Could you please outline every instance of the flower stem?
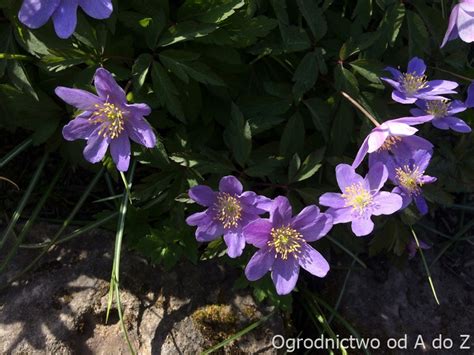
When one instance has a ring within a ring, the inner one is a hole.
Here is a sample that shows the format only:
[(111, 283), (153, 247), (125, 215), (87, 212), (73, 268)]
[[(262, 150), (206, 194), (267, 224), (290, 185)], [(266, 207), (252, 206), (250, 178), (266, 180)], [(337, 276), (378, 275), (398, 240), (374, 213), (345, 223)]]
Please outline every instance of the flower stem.
[(374, 116), (373, 116), (363, 107), (354, 99), (348, 94), (346, 92), (342, 91), (341, 90), (341, 94), (348, 100), (358, 109), (377, 127), (380, 126), (380, 123), (376, 120)]

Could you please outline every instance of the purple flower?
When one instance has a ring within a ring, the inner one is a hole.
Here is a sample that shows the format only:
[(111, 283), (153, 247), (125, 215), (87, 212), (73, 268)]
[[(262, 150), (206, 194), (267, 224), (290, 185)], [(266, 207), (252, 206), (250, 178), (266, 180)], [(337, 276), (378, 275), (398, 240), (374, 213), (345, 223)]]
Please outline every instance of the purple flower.
[(329, 265), (322, 255), (307, 243), (315, 241), (327, 234), (332, 227), (332, 217), (320, 212), (318, 207), (314, 205), (306, 207), (297, 215), (293, 218), (291, 205), (286, 197), (280, 196), (274, 200), (270, 213), (270, 219), (258, 219), (252, 222), (243, 229), (246, 241), (259, 249), (251, 258), (245, 270), (246, 277), (251, 281), (258, 280), (270, 270), (273, 282), (279, 295), (289, 294), (294, 288), (298, 279), (300, 266), (315, 276), (324, 277), (330, 269)]
[(467, 108), (473, 108), (474, 106), (474, 82), (470, 84), (468, 88), (468, 92), (467, 99), (465, 105), (466, 103)]
[[(388, 150), (402, 141), (402, 139), (407, 142), (404, 138), (414, 135), (418, 130), (410, 126), (423, 123), (429, 121), (431, 118), (427, 116), (423, 116), (419, 117), (405, 117), (387, 121), (376, 127), (370, 133), (363, 142), (351, 166), (355, 169), (360, 165), (367, 153), (375, 153), (373, 152)], [(432, 146), (430, 142), (427, 143)]]
[(67, 103), (84, 112), (80, 114), (63, 128), (63, 137), (69, 141), (80, 139), (88, 140), (84, 152), (84, 156), (87, 161), (94, 163), (101, 161), (110, 145), (110, 152), (118, 170), (126, 171), (129, 166), (131, 152), (129, 138), (134, 141), (148, 148), (153, 148), (156, 144), (156, 137), (150, 125), (143, 117), (149, 115), (151, 110), (147, 104), (127, 104), (125, 92), (117, 84), (110, 73), (102, 68), (98, 68), (94, 77), (94, 83), (98, 96), (84, 90), (62, 87), (57, 87), (55, 93)]
[(434, 100), (430, 101), (418, 100), (415, 104), (419, 107), (409, 111), (415, 116), (429, 116), (432, 125), (439, 129), (446, 130), (451, 129), (454, 131), (462, 133), (467, 133), (471, 132), (471, 128), (462, 120), (456, 117), (455, 114), (465, 111), (468, 107), (458, 99), (451, 102), (447, 100)]
[(441, 45), (441, 48), (444, 47), (447, 42), (460, 37), (464, 42), (469, 43), (474, 42), (474, 0), (460, 0), (459, 4), (454, 7), (451, 13), (447, 30), (445, 36)]
[(402, 198), (397, 194), (384, 191), (380, 191), (388, 177), (388, 172), (386, 167), (379, 162), (370, 169), (365, 179), (356, 173), (352, 166), (345, 164), (339, 164), (336, 168), (336, 179), (342, 194), (338, 193), (325, 193), (320, 197), (319, 202), (322, 205), (331, 207), (325, 212), (333, 216), (333, 224), (352, 222), (351, 228), (356, 236), (364, 236), (369, 234), (373, 231), (374, 225), (370, 216), (389, 215), (397, 211), (402, 207)]
[(88, 16), (97, 19), (105, 19), (111, 16), (113, 9), (112, 0), (24, 0), (19, 12), (18, 17), (20, 21), (29, 28), (36, 29), (42, 26), (52, 17), (56, 33), (61, 38), (66, 38), (70, 37), (76, 28), (77, 20), (77, 8), (81, 7)]
[(415, 240), (411, 239), (408, 243), (406, 247), (409, 258), (410, 259), (412, 259), (416, 254), (418, 250), (418, 249), (421, 249), (426, 250), (431, 248), (431, 246), (426, 243), (422, 240), (419, 240), (420, 248), (418, 246)]
[(392, 75), (393, 79), (385, 78), (380, 78), (389, 84), (394, 88), (392, 95), (393, 100), (403, 104), (413, 104), (417, 99), (432, 100), (439, 100), (445, 98), (439, 95), (457, 93), (453, 90), (458, 87), (458, 83), (452, 81), (440, 80), (427, 81), (427, 78), (425, 74), (426, 66), (422, 59), (415, 57), (408, 62), (408, 69), (406, 73), (402, 73), (397, 69), (388, 66), (385, 70), (389, 71)]
[(406, 208), (410, 203), (414, 200), (419, 212), (424, 215), (428, 212), (428, 206), (422, 194), (422, 185), (433, 183), (438, 179), (436, 177), (432, 177), (424, 174), (432, 156), (432, 152), (420, 149), (416, 151), (411, 155), (394, 157), (388, 165), (389, 177), (392, 182), (397, 185), (392, 191), (392, 192), (400, 195), (403, 200), (402, 209)]
[(197, 226), (196, 234), (196, 239), (201, 242), (210, 242), (224, 234), (224, 240), (228, 248), (227, 253), (230, 257), (234, 258), (241, 255), (245, 246), (245, 239), (242, 233), (242, 228), (259, 217), (259, 215), (267, 212), (271, 204), (271, 200), (265, 197), (257, 195), (255, 192), (249, 191), (243, 192), (243, 187), (239, 180), (233, 176), (226, 176), (220, 179), (218, 192), (213, 191), (210, 187), (203, 185), (194, 186), (189, 191), (189, 196), (196, 202), (205, 207), (209, 207), (205, 211), (193, 214), (186, 219), (186, 223), (191, 226)]

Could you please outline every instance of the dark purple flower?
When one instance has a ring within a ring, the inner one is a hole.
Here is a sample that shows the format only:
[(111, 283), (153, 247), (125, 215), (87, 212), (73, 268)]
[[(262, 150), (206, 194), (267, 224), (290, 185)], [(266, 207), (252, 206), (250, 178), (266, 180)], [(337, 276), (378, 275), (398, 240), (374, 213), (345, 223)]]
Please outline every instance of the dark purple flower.
[(393, 100), (403, 104), (413, 104), (417, 99), (430, 100), (437, 100), (444, 99), (444, 97), (440, 95), (457, 93), (453, 90), (458, 87), (458, 83), (452, 81), (440, 80), (427, 81), (427, 78), (425, 74), (426, 66), (422, 59), (415, 57), (409, 61), (407, 72), (403, 73), (396, 69), (388, 66), (385, 70), (389, 71), (392, 75), (393, 79), (385, 78), (380, 78), (389, 84), (394, 88), (392, 95)]
[(86, 14), (95, 19), (105, 19), (111, 16), (113, 9), (112, 0), (24, 0), (18, 15), (19, 20), (29, 28), (36, 29), (42, 26), (52, 17), (56, 33), (61, 38), (66, 38), (70, 37), (76, 28), (77, 20), (77, 11), (78, 7), (82, 8)]
[(365, 179), (356, 173), (352, 166), (345, 164), (339, 164), (336, 168), (336, 179), (342, 194), (338, 193), (325, 193), (320, 197), (319, 202), (322, 205), (331, 207), (325, 212), (333, 216), (333, 224), (352, 222), (351, 228), (356, 236), (364, 236), (369, 234), (373, 231), (374, 225), (370, 216), (389, 215), (397, 211), (402, 207), (402, 198), (397, 194), (384, 191), (380, 191), (388, 177), (388, 171), (384, 164), (378, 163), (370, 169)]
[(257, 195), (255, 192), (249, 191), (243, 192), (243, 187), (239, 180), (233, 176), (226, 176), (220, 179), (219, 187), (219, 191), (214, 191), (209, 187), (204, 185), (200, 185), (193, 187), (189, 190), (189, 196), (196, 202), (205, 207), (209, 207), (205, 211), (193, 214), (186, 219), (186, 223), (191, 226), (197, 226), (196, 234), (196, 239), (201, 242), (208, 242), (224, 235), (224, 240), (228, 248), (227, 253), (230, 257), (234, 258), (241, 255), (245, 246), (245, 239), (242, 233), (242, 228), (259, 217), (259, 215), (267, 212), (271, 205), (271, 200), (265, 197)]
[(419, 100), (415, 103), (419, 107), (412, 109), (409, 111), (415, 116), (428, 116), (433, 126), (439, 129), (446, 130), (451, 129), (454, 131), (461, 133), (467, 133), (471, 132), (471, 128), (464, 121), (457, 117), (455, 115), (466, 110), (467, 106), (459, 100), (455, 100), (451, 102), (448, 100), (434, 100), (430, 101)]
[(110, 152), (118, 170), (123, 171), (128, 170), (130, 159), (130, 139), (148, 148), (153, 148), (156, 144), (156, 137), (150, 125), (143, 117), (149, 115), (151, 110), (147, 104), (128, 104), (125, 93), (117, 84), (110, 73), (102, 68), (98, 68), (94, 77), (94, 83), (98, 96), (84, 90), (62, 87), (57, 87), (55, 93), (67, 103), (84, 112), (80, 114), (63, 128), (63, 137), (69, 141), (80, 139), (88, 140), (84, 152), (85, 159), (92, 163), (101, 162), (110, 144)]
[(445, 36), (441, 45), (441, 48), (444, 47), (447, 42), (460, 37), (463, 42), (469, 43), (474, 42), (474, 0), (460, 0), (459, 4), (454, 7), (451, 13), (447, 30)]
[(430, 120), (430, 118), (426, 116), (421, 117), (405, 117), (387, 121), (376, 127), (370, 133), (363, 142), (351, 166), (355, 169), (361, 164), (364, 158), (367, 153), (373, 153), (379, 151), (389, 150), (399, 143), (403, 140), (414, 135), (419, 130), (410, 126), (423, 123)]
[(293, 217), (291, 205), (286, 197), (280, 196), (274, 200), (270, 213), (270, 219), (258, 219), (246, 226), (243, 230), (246, 241), (259, 249), (251, 258), (245, 270), (245, 274), (250, 281), (258, 280), (270, 270), (273, 282), (279, 295), (289, 294), (294, 288), (298, 279), (300, 266), (315, 276), (324, 277), (329, 270), (329, 265), (322, 255), (307, 243), (315, 241), (327, 234), (332, 227), (332, 217), (320, 212), (318, 207), (314, 205), (306, 207), (297, 215)]
[(421, 214), (425, 215), (428, 211), (427, 203), (422, 194), (422, 185), (433, 183), (438, 179), (436, 177), (432, 177), (424, 174), (432, 156), (432, 151), (420, 150), (415, 151), (413, 154), (407, 156), (399, 155), (387, 162), (390, 180), (397, 186), (392, 190), (392, 192), (400, 195), (403, 200), (402, 209), (406, 208), (410, 203), (414, 200), (417, 207)]
[(420, 249), (426, 250), (431, 248), (431, 246), (426, 243), (422, 240), (419, 240), (420, 248), (418, 246), (415, 240), (411, 239), (408, 243), (406, 249), (407, 247), (407, 252), (410, 260), (411, 259), (417, 254), (418, 249)]
[(470, 84), (467, 91), (468, 91), (467, 99), (465, 103), (465, 104), (467, 107), (468, 108), (473, 108), (474, 106), (474, 82)]

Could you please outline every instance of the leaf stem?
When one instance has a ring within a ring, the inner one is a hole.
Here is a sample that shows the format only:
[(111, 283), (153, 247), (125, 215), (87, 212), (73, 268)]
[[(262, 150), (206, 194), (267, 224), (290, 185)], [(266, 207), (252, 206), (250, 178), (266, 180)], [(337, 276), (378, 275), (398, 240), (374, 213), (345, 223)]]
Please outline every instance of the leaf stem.
[(377, 127), (380, 126), (380, 123), (376, 120), (374, 116), (373, 116), (361, 105), (347, 93), (343, 91), (341, 91), (342, 96), (343, 96), (348, 100), (358, 109)]

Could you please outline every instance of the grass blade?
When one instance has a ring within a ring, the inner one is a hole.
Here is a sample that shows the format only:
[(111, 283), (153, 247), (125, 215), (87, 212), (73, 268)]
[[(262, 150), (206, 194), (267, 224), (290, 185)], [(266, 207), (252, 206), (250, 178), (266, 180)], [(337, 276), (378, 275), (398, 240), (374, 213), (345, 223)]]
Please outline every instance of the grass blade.
[(237, 333), (231, 336), (223, 341), (208, 349), (201, 353), (201, 355), (207, 355), (212, 353), (226, 346), (235, 340), (238, 339), (251, 331), (267, 321), (274, 313), (275, 312), (270, 313), (259, 320), (246, 327)]
[(33, 141), (32, 138), (27, 138), (26, 140), (21, 143), (17, 146), (1, 159), (0, 160), (0, 169), (13, 159), (19, 154), (23, 151), (30, 146)]
[(437, 304), (440, 305), (440, 304), (434, 285), (429, 268), (427, 263), (422, 249), (420, 245), (419, 241), (413, 228), (411, 228), (411, 231), (416, 243), (417, 247), (422, 259), (423, 264), (425, 268), (430, 286), (434, 297)]
[(359, 264), (365, 269), (367, 269), (367, 267), (363, 261), (362, 261), (352, 252), (339, 242), (330, 236), (328, 235), (327, 235), (324, 237), (337, 246), (349, 255)]
[(0, 249), (2, 248), (8, 237), (15, 227), (21, 214), (29, 199), (31, 194), (35, 187), (37, 183), (42, 172), (48, 157), (48, 154), (44, 154), (27, 188), (17, 208), (14, 212), (9, 224), (4, 232), (1, 240), (0, 241)]

